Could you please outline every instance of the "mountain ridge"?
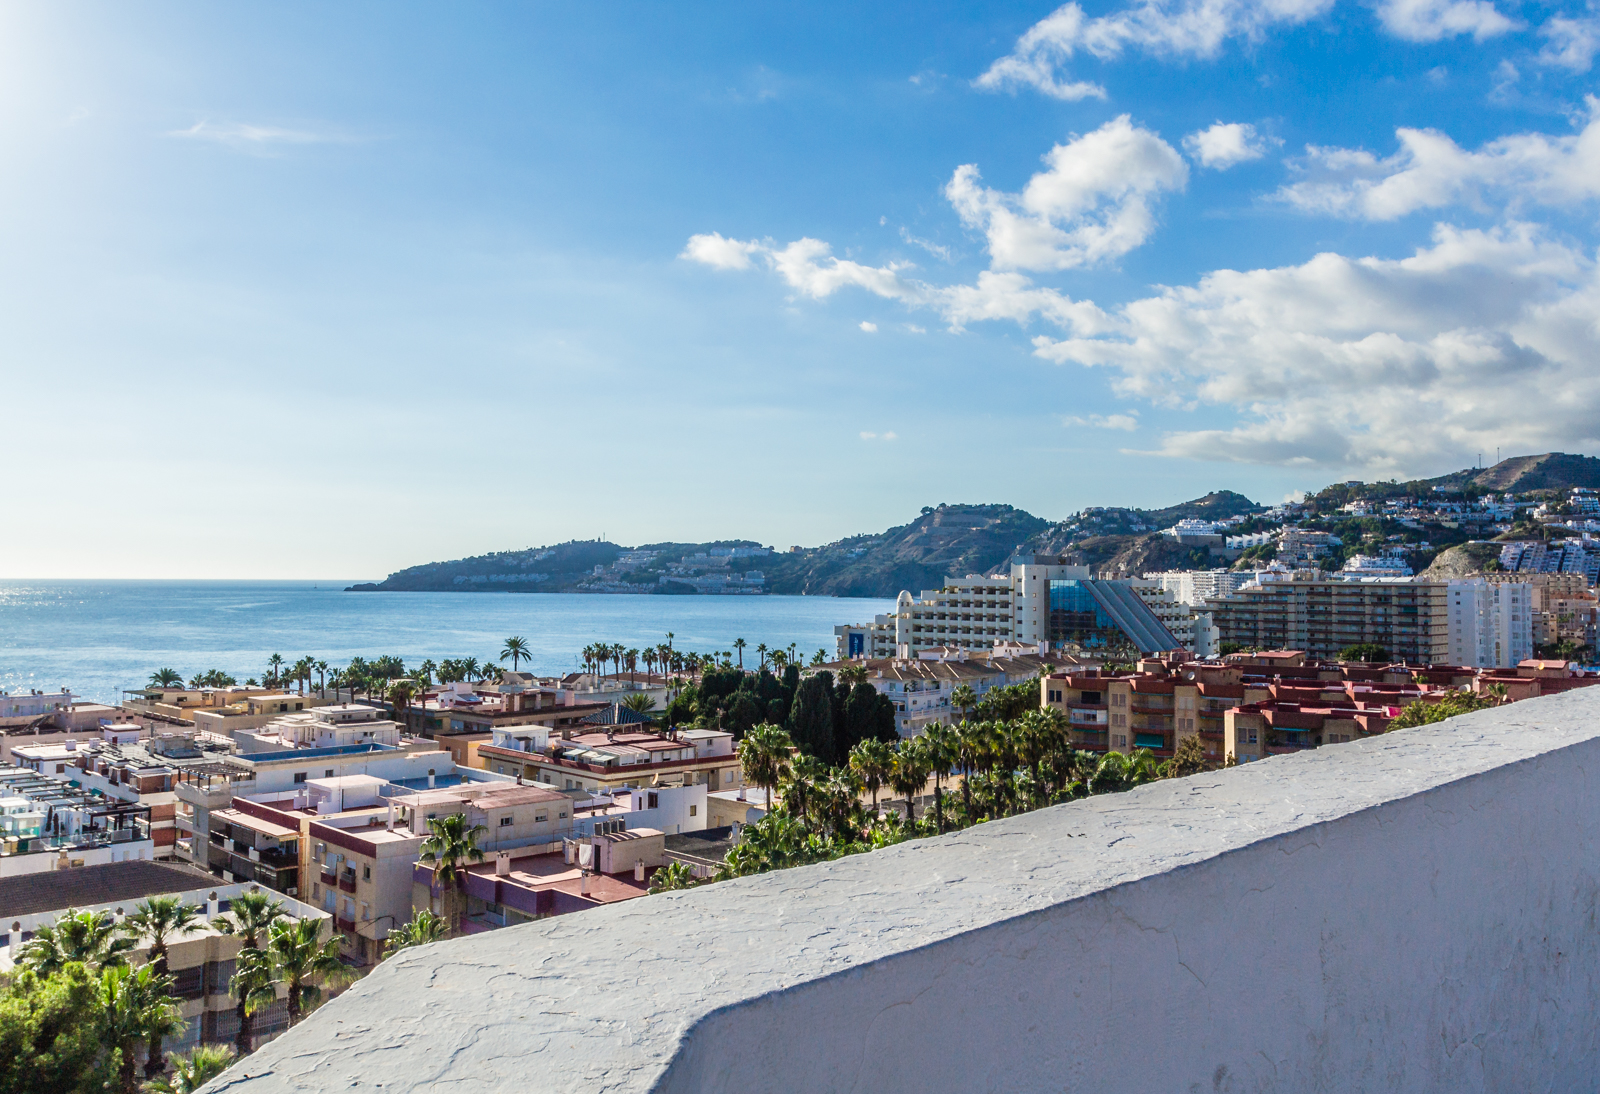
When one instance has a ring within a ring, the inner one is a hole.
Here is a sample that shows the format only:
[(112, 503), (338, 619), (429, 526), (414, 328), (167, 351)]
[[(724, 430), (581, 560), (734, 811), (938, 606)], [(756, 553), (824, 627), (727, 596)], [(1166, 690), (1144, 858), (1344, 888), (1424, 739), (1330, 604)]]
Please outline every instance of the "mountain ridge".
[[(1237, 492), (1217, 489), (1201, 497), (1163, 508), (1088, 507), (1061, 521), (1050, 521), (1005, 503), (925, 505), (916, 517), (878, 533), (863, 533), (817, 547), (768, 554), (755, 540), (732, 539), (695, 543), (662, 542), (630, 548), (607, 541), (578, 541), (414, 566), (390, 574), (384, 581), (351, 586), (348, 591), (697, 592), (719, 574), (729, 575), (731, 586), (777, 594), (884, 598), (938, 587), (947, 576), (994, 572), (1016, 555), (1049, 554), (1094, 567), (1130, 572), (1215, 565), (1202, 550), (1184, 546), (1158, 532), (1184, 519), (1210, 520), (1262, 514), (1266, 507)], [(1350, 499), (1427, 491), (1563, 491), (1575, 486), (1600, 487), (1600, 458), (1561, 453), (1510, 457), (1489, 468), (1471, 468), (1429, 479), (1369, 484), (1355, 481), (1333, 484), (1307, 500), (1313, 511), (1331, 512)], [(742, 575), (760, 570), (760, 585), (744, 584)]]

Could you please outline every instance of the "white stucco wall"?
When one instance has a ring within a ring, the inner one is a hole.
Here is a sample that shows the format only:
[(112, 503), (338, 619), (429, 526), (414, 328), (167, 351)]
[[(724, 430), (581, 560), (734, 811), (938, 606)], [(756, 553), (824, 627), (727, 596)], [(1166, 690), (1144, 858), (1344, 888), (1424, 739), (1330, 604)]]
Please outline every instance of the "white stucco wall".
[(837, 862), (640, 900), (415, 950), (395, 959), (207, 1089), (249, 1091), (743, 1091), (1556, 1091), (1592, 1089), (1600, 1072), (1600, 856), (1600, 803), (1588, 769), (1600, 770), (1600, 688), (1048, 810)]

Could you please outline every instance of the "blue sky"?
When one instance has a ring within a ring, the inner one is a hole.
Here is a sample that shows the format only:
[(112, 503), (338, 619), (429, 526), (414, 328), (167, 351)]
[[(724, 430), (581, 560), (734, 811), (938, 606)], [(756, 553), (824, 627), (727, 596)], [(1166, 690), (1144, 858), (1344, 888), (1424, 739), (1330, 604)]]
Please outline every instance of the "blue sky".
[(1599, 15), (1585, 7), (1482, 0), (1207, 0), (1192, 4), (712, 5), (5, 5), (0, 11), (0, 349), (14, 528), (41, 523), (0, 547), (0, 576), (367, 577), (420, 561), (604, 534), (620, 542), (736, 536), (807, 545), (904, 521), (926, 503), (1002, 500), (1055, 519), (1088, 504), (1167, 504), (1224, 486), (1269, 501), (1343, 477), (1437, 474), (1504, 452), (1600, 451), (1595, 220), (1600, 161)]

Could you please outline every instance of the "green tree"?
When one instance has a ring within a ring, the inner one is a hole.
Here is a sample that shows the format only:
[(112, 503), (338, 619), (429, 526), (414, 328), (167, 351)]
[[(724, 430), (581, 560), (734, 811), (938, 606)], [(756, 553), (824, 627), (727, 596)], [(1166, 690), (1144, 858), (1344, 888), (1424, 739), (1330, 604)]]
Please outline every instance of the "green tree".
[(145, 1084), (145, 1094), (193, 1094), (209, 1081), (227, 1070), (238, 1058), (234, 1051), (226, 1046), (200, 1045), (188, 1053), (173, 1056), (171, 1074)]
[(43, 976), (26, 967), (16, 972), (0, 990), (0, 1094), (75, 1094), (100, 1089), (106, 1079), (100, 1028), (99, 978), (81, 963), (73, 962), (55, 970), (53, 975)]
[[(261, 940), (276, 921), (285, 918), (284, 902), (260, 892), (247, 892), (232, 898), (228, 912), (216, 917), (212, 922), (222, 933), (240, 936), (242, 940), (241, 955), (246, 951), (258, 951)], [(238, 1022), (235, 1044), (240, 1055), (250, 1054), (254, 1047), (254, 1012), (246, 1005), (250, 992), (255, 986), (247, 975), (240, 983), (243, 990), (229, 987), (236, 999), (236, 1014)]]
[(1380, 663), (1389, 661), (1390, 657), (1389, 651), (1379, 644), (1371, 641), (1354, 644), (1341, 649), (1338, 654), (1338, 661)]
[(848, 764), (860, 779), (862, 784), (872, 796), (872, 813), (875, 818), (878, 812), (878, 792), (893, 772), (894, 748), (886, 742), (871, 738), (858, 742), (850, 752)]
[(124, 965), (109, 967), (101, 972), (97, 994), (102, 1043), (117, 1051), (116, 1086), (121, 1094), (138, 1094), (139, 1085), (135, 1074), (135, 1054), (139, 1043), (162, 1039), (181, 1029), (183, 1025), (179, 1006), (170, 994), (171, 978), (157, 976), (151, 964), (133, 968)]
[(790, 769), (793, 744), (791, 737), (783, 728), (769, 723), (754, 727), (739, 744), (739, 753), (745, 781), (761, 787), (766, 793), (765, 808), (770, 814), (774, 808), (776, 787), (787, 775)]
[(621, 706), (637, 713), (648, 714), (656, 708), (656, 702), (654, 698), (642, 693), (636, 693), (626, 696), (621, 702)]
[(1207, 760), (1202, 742), (1198, 735), (1190, 735), (1180, 741), (1171, 759), (1161, 766), (1164, 777), (1179, 778), (1212, 770), (1212, 764)]
[(476, 841), (488, 832), (485, 825), (470, 825), (464, 812), (428, 820), (429, 834), (420, 845), (419, 862), (434, 865), (434, 882), (444, 891), (446, 902), (446, 918), (451, 934), (459, 932), (462, 900), (457, 897), (464, 897), (468, 862), (481, 862), (484, 856)]
[(943, 803), (943, 781), (958, 762), (959, 754), (959, 741), (954, 730), (946, 724), (935, 723), (928, 726), (920, 738), (924, 759), (934, 779), (935, 791), (935, 818), (939, 833), (945, 832), (945, 821)]
[(94, 971), (109, 967), (126, 965), (128, 952), (135, 948), (136, 942), (122, 933), (113, 918), (105, 912), (69, 909), (51, 925), (40, 927), (19, 954), (19, 962), (42, 976), (51, 976), (72, 962), (82, 963)]
[(741, 637), (735, 639), (733, 645), (738, 655), (738, 667), (742, 672), (742, 656), (743, 650), (747, 645), (746, 640)]
[(449, 921), (427, 909), (417, 909), (410, 921), (391, 933), (386, 941), (383, 956), (387, 958), (402, 950), (434, 942), (444, 938), (449, 930)]
[(696, 886), (701, 883), (695, 876), (691, 867), (682, 862), (672, 862), (656, 870), (652, 875), (648, 890), (650, 894), (688, 889)]
[(1417, 700), (1407, 705), (1396, 718), (1388, 723), (1387, 730), (1396, 730), (1436, 723), (1458, 715), (1498, 706), (1495, 698), (1457, 691), (1449, 693), (1437, 701)]
[(906, 822), (915, 821), (914, 808), (914, 798), (924, 789), (930, 770), (930, 765), (924, 748), (918, 738), (910, 738), (901, 741), (896, 752), (889, 780), (892, 788), (906, 799)]
[(274, 652), (268, 659), (269, 670), (266, 676), (267, 686), (276, 687), (281, 686), (281, 676), (284, 659), (281, 654)]
[(788, 731), (796, 746), (802, 751), (830, 763), (836, 760), (833, 717), (833, 681), (831, 673), (823, 670), (801, 680), (790, 711)]
[(183, 681), (180, 673), (169, 667), (163, 667), (152, 673), (149, 679), (149, 685), (153, 687), (176, 687), (181, 686)]
[(531, 652), (525, 639), (519, 636), (514, 636), (506, 639), (499, 658), (502, 662), (509, 657), (513, 662), (513, 671), (517, 671), (521, 659), (531, 659)]
[[(164, 981), (169, 975), (168, 940), (203, 930), (200, 907), (185, 904), (176, 896), (149, 898), (138, 903), (122, 924), (122, 930), (136, 939), (143, 938), (149, 940), (148, 961), (156, 977)], [(165, 1070), (161, 1031), (153, 1031), (147, 1048), (145, 1068), (146, 1078), (153, 1078)]]
[[(322, 921), (315, 918), (277, 920), (270, 928), (263, 947), (252, 955), (251, 960), (264, 962), (270, 970), (270, 997), (275, 998), (280, 987), (285, 992), (290, 1027), (296, 1026), (309, 1006), (320, 1001), (323, 985), (334, 986), (351, 980), (353, 973), (340, 959), (340, 941), (336, 934), (322, 939)], [(254, 992), (258, 1010), (265, 1001), (261, 992)]]
[(970, 685), (963, 683), (955, 688), (952, 693), (950, 699), (952, 705), (961, 712), (962, 720), (965, 721), (969, 711), (977, 705), (977, 697)]

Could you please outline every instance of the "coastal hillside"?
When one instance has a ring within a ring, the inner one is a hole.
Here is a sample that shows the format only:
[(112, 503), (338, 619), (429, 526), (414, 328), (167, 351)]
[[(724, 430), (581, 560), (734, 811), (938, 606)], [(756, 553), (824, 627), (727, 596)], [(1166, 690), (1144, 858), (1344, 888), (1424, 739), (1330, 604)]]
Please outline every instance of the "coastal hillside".
[(1468, 484), (1487, 490), (1520, 493), (1547, 490), (1565, 492), (1575, 487), (1600, 488), (1600, 458), (1562, 453), (1549, 453), (1540, 455), (1508, 458), (1486, 469), (1469, 469), (1430, 480), (1430, 484), (1457, 490)]
[(1008, 505), (942, 505), (924, 508), (916, 520), (877, 534), (856, 536), (821, 547), (774, 556), (763, 563), (773, 593), (867, 597), (893, 597), (903, 590), (917, 593), (940, 586), (948, 575), (987, 573), (1003, 565), (1029, 540), (1049, 526), (1047, 521)]
[[(1134, 573), (1215, 566), (1207, 551), (1184, 546), (1158, 533), (1184, 519), (1208, 521), (1263, 515), (1267, 508), (1234, 491), (1220, 490), (1165, 508), (1089, 507), (1055, 523), (1006, 504), (929, 505), (905, 524), (815, 547), (776, 551), (750, 540), (648, 544), (631, 548), (604, 541), (579, 541), (410, 567), (379, 582), (353, 586), (352, 591), (438, 591), (755, 593), (888, 598), (938, 587), (947, 576), (994, 572), (1016, 555), (1051, 554), (1100, 570)], [(1435, 492), (1564, 492), (1575, 486), (1600, 487), (1600, 458), (1559, 453), (1508, 458), (1489, 468), (1469, 469), (1430, 479), (1368, 483), (1349, 481), (1332, 484), (1308, 499), (1303, 514), (1325, 530), (1343, 531), (1349, 523), (1339, 509), (1352, 500), (1426, 496)], [(1446, 551), (1453, 546), (1448, 530), (1430, 527), (1431, 548), (1414, 556), (1418, 567), (1437, 560), (1437, 572), (1478, 571), (1490, 561), (1484, 551)], [(1381, 530), (1353, 527), (1352, 551)], [(1265, 522), (1246, 520), (1240, 531), (1262, 531)], [(1399, 531), (1420, 541), (1422, 533), (1400, 527)]]
[(637, 592), (694, 591), (692, 587), (671, 580), (682, 571), (693, 571), (694, 563), (687, 561), (720, 549), (719, 562), (724, 570), (736, 548), (747, 552), (759, 546), (752, 541), (736, 540), (694, 544), (660, 543), (628, 548), (603, 540), (570, 542), (515, 551), (498, 552), (451, 561), (429, 563), (397, 571), (381, 582), (355, 585), (346, 591), (469, 591), (528, 592), (629, 591), (611, 586), (637, 586)]
[[(1090, 507), (1042, 530), (1024, 545), (1023, 552), (1073, 556), (1072, 561), (1098, 567), (1132, 569), (1133, 564), (1152, 569), (1164, 568), (1155, 556), (1167, 557), (1177, 545), (1157, 541), (1152, 535), (1185, 519), (1213, 521), (1262, 512), (1265, 508), (1236, 491), (1215, 491), (1200, 498), (1161, 509), (1149, 510), (1119, 507)], [(1126, 551), (1125, 566), (1112, 561)], [(1140, 559), (1140, 551), (1151, 557)], [(1187, 556), (1186, 548), (1178, 553)]]

